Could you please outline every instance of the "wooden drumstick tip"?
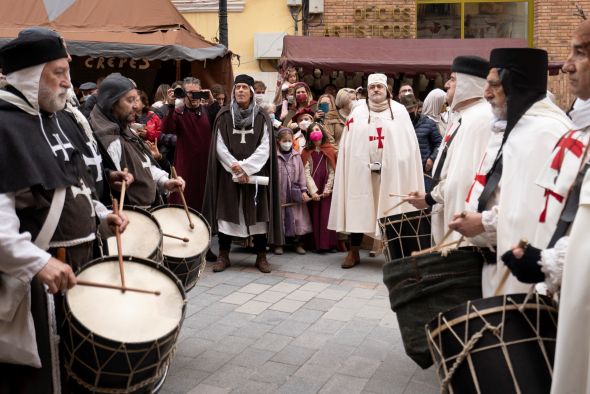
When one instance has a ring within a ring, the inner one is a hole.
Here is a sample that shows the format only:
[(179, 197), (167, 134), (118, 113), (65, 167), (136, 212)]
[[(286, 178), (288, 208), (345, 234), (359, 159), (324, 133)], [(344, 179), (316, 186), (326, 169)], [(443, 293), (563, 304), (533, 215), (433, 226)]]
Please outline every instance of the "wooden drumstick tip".
[[(191, 222), (189, 225), (191, 229), (194, 229), (195, 227), (193, 223)], [(187, 241), (189, 240), (185, 241), (185, 242), (189, 242)]]
[(526, 249), (526, 248), (529, 244), (528, 239), (526, 238), (521, 238), (518, 243), (517, 247), (522, 249)]

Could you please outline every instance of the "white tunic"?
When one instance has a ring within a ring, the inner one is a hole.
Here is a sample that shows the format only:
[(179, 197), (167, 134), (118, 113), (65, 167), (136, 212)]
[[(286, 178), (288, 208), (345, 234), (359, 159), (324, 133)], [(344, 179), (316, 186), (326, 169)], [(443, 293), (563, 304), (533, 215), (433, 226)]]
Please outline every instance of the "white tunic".
[[(351, 112), (340, 141), (333, 195), (328, 228), (339, 232), (354, 233), (363, 233), (380, 238), (377, 219), (416, 210), (409, 204), (403, 204), (393, 210), (391, 209), (402, 200), (398, 197), (390, 197), (389, 194), (407, 194), (413, 191), (424, 191), (422, 164), (416, 135), (406, 108), (392, 100), (390, 104), (394, 117), (392, 121), (390, 111), (375, 112), (371, 111), (369, 125), (369, 112), (366, 103), (361, 103)], [(376, 162), (381, 163), (381, 173), (372, 172), (369, 165)]]
[[(482, 276), (484, 297), (492, 297), (506, 269), (500, 257), (518, 243), (520, 239), (525, 238), (534, 243), (535, 247), (542, 248), (547, 246), (553, 231), (537, 232), (538, 217), (544, 206), (544, 190), (534, 183), (544, 168), (542, 164), (547, 160), (559, 138), (573, 126), (563, 111), (546, 98), (535, 103), (521, 118), (511, 131), (503, 149), (503, 169), (501, 182), (502, 186), (497, 209), (497, 247), (498, 261), (496, 265), (489, 266)], [(520, 282), (511, 274), (500, 292), (504, 294), (527, 292), (531, 285)]]
[[(490, 126), (492, 115), (490, 106), (483, 98), (453, 113), (453, 122), (447, 133), (444, 144), (456, 129), (456, 133), (450, 144), (441, 174), (441, 181), (431, 190), (431, 196), (438, 203), (433, 207), (432, 224), (432, 235), (434, 243), (439, 243), (448, 229), (448, 225), (452, 220), (453, 216), (465, 210), (466, 206), (465, 199), (471, 186), (479, 164), (484, 153), (491, 133)], [(453, 232), (444, 242), (450, 242), (458, 240), (461, 236), (458, 232)], [(439, 150), (435, 166), (438, 165), (444, 146), (443, 144)]]
[[(243, 160), (238, 160), (230, 153), (221, 136), (221, 133), (218, 129), (217, 136), (217, 151), (218, 159), (226, 171), (233, 175), (231, 168), (231, 164), (238, 163), (246, 175), (250, 176), (259, 172), (268, 161), (270, 152), (269, 137), (269, 133), (265, 124), (261, 142), (252, 155)], [(259, 222), (248, 227), (245, 223), (243, 208), (239, 210), (239, 224), (218, 219), (218, 226), (219, 232), (232, 236), (243, 237), (258, 234), (267, 234), (268, 222)], [(239, 206), (243, 206), (242, 196), (240, 196)], [(234, 129), (235, 132), (240, 131)], [(246, 134), (245, 138), (249, 138)]]

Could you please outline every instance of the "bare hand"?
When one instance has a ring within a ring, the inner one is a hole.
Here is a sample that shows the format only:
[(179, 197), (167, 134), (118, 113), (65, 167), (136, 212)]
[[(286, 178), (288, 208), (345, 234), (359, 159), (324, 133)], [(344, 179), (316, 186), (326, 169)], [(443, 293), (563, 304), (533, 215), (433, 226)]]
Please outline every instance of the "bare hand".
[(524, 249), (521, 247), (517, 245), (518, 246), (513, 246), (512, 252), (515, 258), (518, 259), (522, 259), (522, 258), (524, 255)]
[(289, 123), (288, 127), (293, 130), (296, 130), (294, 129), (299, 128), (299, 125), (297, 123), (293, 122)]
[(185, 188), (185, 182), (182, 177), (178, 176), (178, 177), (173, 179), (169, 179), (165, 184), (165, 188), (169, 191), (175, 191), (180, 187), (183, 192)]
[(175, 104), (175, 101), (176, 99), (174, 95), (174, 89), (168, 89), (167, 91), (167, 95), (166, 100), (167, 104), (171, 105)]
[(402, 198), (402, 200), (409, 203), (418, 209), (425, 209), (429, 207), (429, 206), (426, 202), (425, 197), (425, 193), (417, 192), (412, 192), (408, 194), (408, 197)]
[(331, 194), (331, 192), (328, 192), (324, 191), (321, 196), (323, 198), (329, 197)]
[(467, 237), (473, 237), (480, 234), (484, 232), (485, 230), (482, 223), (482, 217), (481, 213), (475, 212), (466, 212), (466, 213), (454, 215), (452, 220), (449, 224), (449, 228), (454, 230)]
[(433, 166), (433, 162), (434, 163), (432, 159), (428, 158), (424, 166), (424, 171), (426, 172), (430, 172)]
[(239, 183), (242, 184), (247, 184), (249, 181), (249, 176), (244, 173), (241, 174), (241, 175), (237, 177)]
[(51, 257), (45, 266), (38, 272), (37, 276), (41, 282), (47, 285), (49, 293), (54, 294), (60, 291), (64, 291), (73, 287), (76, 283), (76, 278), (71, 267), (67, 264), (62, 262), (55, 258)]
[(128, 172), (118, 171), (111, 171), (109, 177), (109, 183), (112, 189), (120, 192), (122, 187), (122, 180), (126, 181), (127, 187), (134, 182), (134, 178), (132, 174)]
[(245, 173), (241, 167), (238, 163), (234, 163), (231, 165), (231, 169), (233, 173), (235, 176), (239, 176)]
[(305, 203), (309, 202), (311, 199), (307, 193), (308, 192), (302, 192), (302, 201)]
[(320, 197), (321, 199), (320, 195), (317, 194), (317, 193), (313, 193), (315, 194), (312, 194), (311, 199), (314, 201), (320, 201)]
[(115, 233), (115, 230), (118, 225), (119, 229), (119, 230), (122, 234), (124, 232), (129, 222), (127, 217), (124, 212), (120, 211), (118, 215), (113, 213), (109, 214), (106, 219), (109, 226), (112, 232)]
[(146, 142), (150, 149), (150, 151), (153, 157), (156, 161), (158, 161), (162, 159), (162, 156), (158, 149), (157, 144), (150, 141), (146, 141)]
[(322, 111), (318, 109), (314, 116), (315, 119), (318, 120), (323, 119), (325, 115), (326, 114)]

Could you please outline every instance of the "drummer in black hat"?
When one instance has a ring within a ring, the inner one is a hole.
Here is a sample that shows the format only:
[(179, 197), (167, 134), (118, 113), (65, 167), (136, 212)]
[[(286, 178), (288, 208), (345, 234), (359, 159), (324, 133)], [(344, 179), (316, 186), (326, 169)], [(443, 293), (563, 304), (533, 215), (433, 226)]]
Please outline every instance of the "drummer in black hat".
[[(551, 219), (542, 226), (538, 226), (539, 215), (546, 203), (544, 192), (536, 183), (538, 177), (559, 138), (571, 127), (571, 123), (563, 111), (547, 98), (548, 55), (546, 51), (533, 48), (498, 48), (491, 52), (489, 72), (484, 96), (492, 106), (494, 127), (504, 135), (496, 148), (488, 150), (487, 155), (495, 159), (489, 161), (486, 175), (482, 181), (485, 186), (479, 191), (478, 212), (471, 212), (463, 217), (457, 215), (449, 227), (469, 237), (486, 232), (490, 234), (496, 232), (498, 257), (503, 254), (522, 238), (526, 238), (537, 247), (545, 247), (549, 241), (557, 219)], [(497, 264), (485, 266), (482, 277), (482, 291), (484, 297), (492, 296), (497, 292), (503, 294), (526, 292), (530, 286), (519, 281), (514, 276), (504, 280), (506, 268), (500, 259)]]
[(79, 89), (82, 94), (82, 96), (79, 100), (81, 104), (85, 102), (87, 98), (87, 97), (91, 95), (97, 91), (97, 84), (93, 82), (85, 82), (80, 85)]
[[(97, 220), (124, 228), (126, 220), (110, 213), (97, 201), (95, 180), (100, 161), (89, 146), (90, 142), (73, 118), (64, 109), (71, 84), (69, 76), (69, 56), (62, 38), (55, 32), (42, 28), (30, 28), (20, 32), (18, 37), (0, 48), (0, 61), (8, 85), (0, 91), (0, 158), (0, 276), (0, 393), (60, 393), (59, 366), (51, 360), (58, 360), (53, 299), (47, 292), (58, 293), (75, 285), (76, 279), (72, 269), (90, 260), (97, 231)], [(53, 257), (55, 255), (65, 256), (67, 264)]]

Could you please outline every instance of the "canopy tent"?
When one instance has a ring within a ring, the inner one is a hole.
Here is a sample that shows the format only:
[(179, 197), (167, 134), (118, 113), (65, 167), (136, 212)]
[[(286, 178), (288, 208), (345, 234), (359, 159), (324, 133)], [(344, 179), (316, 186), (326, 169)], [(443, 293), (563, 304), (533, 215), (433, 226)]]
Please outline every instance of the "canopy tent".
[[(454, 57), (462, 55), (475, 55), (488, 59), (492, 49), (502, 47), (528, 47), (527, 39), (403, 39), (359, 38), (317, 37), (285, 36), (280, 64), (282, 70), (291, 67), (300, 67), (307, 71), (319, 69), (325, 72), (340, 71), (347, 73), (362, 72), (366, 73), (381, 72), (390, 75), (396, 73), (415, 74), (422, 73), (426, 74), (450, 72), (450, 68)], [(550, 73), (558, 73), (561, 64), (554, 63), (550, 64)]]
[[(57, 31), (65, 38), (70, 54), (84, 63), (83, 57), (144, 60), (169, 74), (172, 69), (172, 74), (167, 82), (171, 83), (176, 79), (177, 69), (183, 71), (201, 79), (206, 86), (217, 82), (229, 88), (232, 82), (231, 54), (224, 46), (206, 41), (193, 28), (168, 0), (22, 0), (5, 5), (0, 16), (0, 45), (17, 36), (20, 30), (33, 26), (43, 26)], [(114, 72), (140, 72), (138, 68), (121, 67), (101, 68), (103, 73)], [(163, 65), (169, 61), (181, 61), (178, 65)], [(72, 75), (74, 79), (84, 77), (75, 75), (76, 67), (72, 67)]]

